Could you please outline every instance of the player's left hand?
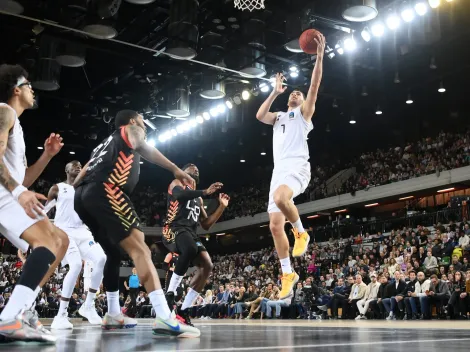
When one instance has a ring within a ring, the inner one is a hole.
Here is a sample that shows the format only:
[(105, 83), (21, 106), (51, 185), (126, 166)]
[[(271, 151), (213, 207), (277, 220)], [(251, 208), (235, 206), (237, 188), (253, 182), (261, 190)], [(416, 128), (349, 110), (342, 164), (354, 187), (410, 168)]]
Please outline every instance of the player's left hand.
[(317, 46), (317, 57), (323, 58), (324, 53), (325, 51), (326, 41), (324, 35), (320, 33), (314, 40), (316, 42)]
[(227, 194), (221, 193), (219, 195), (219, 203), (225, 207), (225, 209), (228, 205), (230, 198)]
[(51, 134), (46, 140), (44, 144), (44, 150), (48, 155), (52, 157), (56, 155), (61, 150), (64, 145), (63, 141), (62, 143), (63, 138), (58, 134), (52, 133)]

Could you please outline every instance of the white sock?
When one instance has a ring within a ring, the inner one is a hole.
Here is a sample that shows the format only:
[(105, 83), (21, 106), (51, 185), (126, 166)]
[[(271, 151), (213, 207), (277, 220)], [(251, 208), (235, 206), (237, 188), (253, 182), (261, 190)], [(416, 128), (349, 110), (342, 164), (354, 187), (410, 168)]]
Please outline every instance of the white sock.
[(57, 315), (58, 316), (60, 316), (67, 312), (68, 307), (69, 305), (69, 301), (65, 301), (61, 299), (60, 298), (60, 302), (59, 309)]
[(169, 319), (171, 315), (171, 312), (168, 306), (164, 293), (162, 289), (158, 289), (149, 293), (148, 297), (155, 311), (156, 315), (157, 316), (162, 319), (165, 320)]
[(116, 316), (120, 314), (121, 314), (121, 312), (119, 302), (119, 291), (116, 291), (112, 292), (108, 291), (106, 292), (108, 304), (108, 314), (112, 316)]
[(191, 288), (190, 288), (188, 293), (187, 294), (181, 307), (182, 310), (184, 310), (190, 307), (198, 296), (199, 294), (199, 293)]
[(280, 259), (281, 266), (283, 274), (290, 274), (292, 273), (292, 269), (290, 259), (290, 257), (287, 257), (283, 259)]
[(31, 307), (37, 296), (33, 290), (28, 287), (21, 285), (16, 285), (13, 291), (8, 303), (0, 315), (0, 320), (6, 320), (15, 319), (19, 312), (25, 309), (29, 309)]
[(305, 230), (302, 224), (300, 217), (299, 218), (299, 219), (293, 223), (290, 224), (295, 228), (298, 229), (299, 233), (301, 233), (305, 232)]
[(86, 299), (84, 304), (85, 304), (86, 307), (90, 307), (94, 305), (94, 303), (96, 296), (96, 292), (91, 293), (93, 292), (88, 291)]
[(176, 295), (176, 291), (179, 286), (180, 285), (183, 278), (183, 276), (180, 276), (173, 272), (168, 289), (168, 292), (174, 292)]

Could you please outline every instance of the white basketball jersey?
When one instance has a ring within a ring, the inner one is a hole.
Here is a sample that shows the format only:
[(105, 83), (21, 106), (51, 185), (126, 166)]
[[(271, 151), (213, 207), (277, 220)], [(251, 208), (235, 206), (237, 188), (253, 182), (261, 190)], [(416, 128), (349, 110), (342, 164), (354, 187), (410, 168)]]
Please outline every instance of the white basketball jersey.
[(75, 191), (74, 186), (64, 183), (57, 184), (59, 191), (57, 199), (56, 208), (56, 214), (54, 219), (54, 223), (57, 227), (62, 228), (77, 228), (86, 227), (74, 209), (74, 197)]
[(273, 128), (273, 153), (274, 165), (279, 164), (289, 159), (305, 159), (306, 163), (309, 159), (309, 151), (307, 141), (307, 137), (309, 133), (313, 128), (312, 122), (307, 122), (302, 115), (300, 106), (291, 111), (285, 112), (278, 112)]
[(93, 263), (90, 261), (85, 261), (84, 268), (83, 277), (86, 278), (91, 278), (93, 267)]
[[(25, 151), (25, 145), (23, 131), (15, 110), (5, 103), (0, 103), (0, 106), (5, 106), (11, 109), (15, 114), (15, 122), (13, 127), (9, 134), (7, 147), (3, 157), (3, 160), (8, 170), (15, 181), (19, 184), (23, 183), (27, 166)], [(0, 194), (7, 192), (10, 193), (2, 186), (0, 186)]]

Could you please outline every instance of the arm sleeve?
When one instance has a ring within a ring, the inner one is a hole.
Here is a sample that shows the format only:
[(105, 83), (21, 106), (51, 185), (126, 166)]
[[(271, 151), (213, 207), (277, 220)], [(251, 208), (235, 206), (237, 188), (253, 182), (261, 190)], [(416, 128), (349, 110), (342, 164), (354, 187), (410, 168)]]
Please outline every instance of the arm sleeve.
[(178, 200), (189, 200), (201, 197), (203, 196), (203, 191), (201, 190), (185, 190), (180, 186), (175, 186), (172, 191), (172, 195)]

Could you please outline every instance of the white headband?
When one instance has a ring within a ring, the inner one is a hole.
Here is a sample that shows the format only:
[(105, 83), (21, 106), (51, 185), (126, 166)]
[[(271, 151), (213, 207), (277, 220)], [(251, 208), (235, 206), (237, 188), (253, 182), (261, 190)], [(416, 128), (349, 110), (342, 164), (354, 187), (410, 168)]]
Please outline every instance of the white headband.
[(19, 86), (27, 81), (25, 77), (24, 76), (20, 76), (22, 77), (19, 77), (17, 82), (16, 87), (20, 87)]

